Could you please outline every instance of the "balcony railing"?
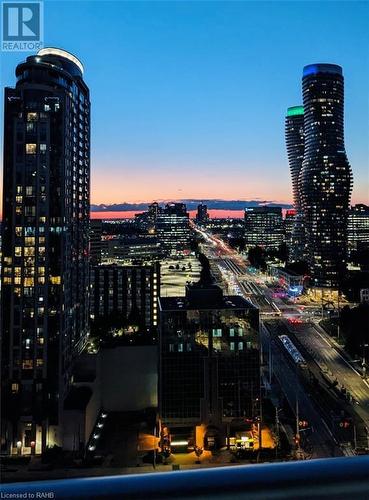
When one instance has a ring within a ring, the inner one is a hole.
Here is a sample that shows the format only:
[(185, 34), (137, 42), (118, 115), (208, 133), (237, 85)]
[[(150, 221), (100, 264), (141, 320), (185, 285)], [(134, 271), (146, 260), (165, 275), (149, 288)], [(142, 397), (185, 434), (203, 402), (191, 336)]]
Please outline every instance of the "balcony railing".
[[(363, 456), (292, 462), (239, 466), (233, 466), (193, 470), (87, 478), (38, 481), (23, 483), (1, 484), (1, 498), (18, 498), (95, 499), (106, 498), (133, 499), (164, 498), (168, 499), (177, 498), (227, 499), (242, 498), (255, 500), (276, 499), (325, 499), (340, 500), (369, 498), (369, 456)], [(11, 495), (17, 493), (17, 497)]]

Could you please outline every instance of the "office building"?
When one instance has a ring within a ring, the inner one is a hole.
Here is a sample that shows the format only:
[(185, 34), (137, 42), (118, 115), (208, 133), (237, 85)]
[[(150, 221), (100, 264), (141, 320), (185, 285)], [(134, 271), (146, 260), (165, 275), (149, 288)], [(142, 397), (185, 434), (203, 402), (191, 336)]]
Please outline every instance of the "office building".
[(282, 209), (279, 207), (273, 207), (263, 206), (259, 207), (245, 208), (245, 247), (260, 246), (266, 249), (273, 249), (277, 248), (282, 244), (284, 240), (282, 214)]
[(158, 214), (162, 213), (163, 209), (157, 202), (153, 202), (153, 203), (149, 205), (147, 211), (140, 213), (135, 215), (135, 225), (140, 229), (144, 229), (150, 233), (154, 233), (156, 225)]
[(182, 252), (190, 249), (190, 230), (189, 215), (186, 208), (186, 205), (182, 203), (168, 203), (162, 211), (157, 215), (156, 224), (156, 232), (158, 240), (163, 249), (169, 254), (183, 253)]
[(354, 250), (359, 250), (360, 248), (369, 247), (369, 206), (362, 204), (356, 204), (349, 209), (348, 220), (348, 247), (350, 252)]
[(103, 240), (103, 262), (108, 263), (126, 263), (138, 261), (142, 261), (146, 262), (150, 261), (154, 261), (164, 256), (165, 253), (159, 242), (155, 234), (145, 234), (143, 235), (137, 235), (129, 236), (123, 235), (111, 237), (111, 236)]
[(317, 288), (338, 288), (346, 273), (347, 249), (347, 230), (349, 205), (352, 186), (352, 172), (345, 152), (344, 139), (344, 80), (341, 67), (333, 64), (313, 64), (304, 67), (302, 80), (304, 115), (304, 157), (299, 181), (311, 272), (312, 278), (311, 283)]
[(285, 136), (288, 159), (292, 182), (293, 202), (296, 213), (291, 233), (287, 236), (287, 244), (289, 248), (289, 260), (291, 262), (304, 260), (306, 256), (306, 242), (303, 215), (301, 205), (301, 194), (299, 186), (299, 180), (304, 154), (304, 110), (303, 106), (296, 106), (288, 108), (285, 120)]
[(70, 383), (73, 360), (85, 346), (89, 319), (89, 295), (90, 117), (89, 90), (83, 79), (83, 66), (76, 57), (63, 50), (46, 47), (16, 67), (17, 82), (15, 88), (5, 88), (4, 117), (4, 168), (3, 229), (1, 329), (2, 335), (1, 355), (2, 367), (2, 450), (7, 453), (39, 453), (48, 446), (61, 445), (63, 403)]
[(196, 222), (199, 224), (203, 224), (207, 222), (209, 218), (208, 209), (207, 205), (200, 203), (197, 208)]
[(113, 318), (120, 327), (134, 327), (139, 333), (155, 334), (158, 321), (157, 303), (160, 290), (160, 263), (142, 265), (98, 265), (93, 267), (91, 271), (91, 319), (95, 321), (105, 321), (108, 325), (108, 320)]
[(197, 441), (197, 445), (205, 446), (208, 433), (216, 434), (216, 440), (219, 445), (224, 444), (226, 435), (235, 421), (241, 418), (255, 418), (259, 416), (260, 378), (259, 367), (259, 313), (255, 307), (240, 296), (225, 296), (219, 286), (199, 283), (186, 287), (186, 297), (159, 297), (160, 318), (159, 335), (160, 349), (159, 398), (160, 414), (163, 424), (169, 427), (172, 433), (176, 434), (175, 428), (181, 428), (181, 434), (190, 440), (199, 426), (205, 428), (202, 442)]

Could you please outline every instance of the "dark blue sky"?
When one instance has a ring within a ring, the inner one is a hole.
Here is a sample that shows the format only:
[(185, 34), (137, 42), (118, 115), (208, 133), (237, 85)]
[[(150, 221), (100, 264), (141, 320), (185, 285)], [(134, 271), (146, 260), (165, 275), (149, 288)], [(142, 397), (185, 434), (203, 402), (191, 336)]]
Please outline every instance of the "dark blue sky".
[[(343, 65), (345, 78), (345, 98), (346, 148), (354, 174), (354, 201), (368, 201), (368, 170), (369, 8), (367, 2), (296, 1), (286, 2), (193, 2), (45, 1), (45, 45), (62, 47), (78, 56), (85, 66), (85, 79), (91, 90), (92, 112), (92, 199), (94, 203), (184, 198), (267, 199), (287, 202), (291, 200), (290, 180), (284, 142), (284, 116), (287, 106), (301, 104), (301, 75), (303, 65), (316, 62), (331, 62)], [(14, 85), (14, 66), (28, 54), (1, 54), (1, 76), (3, 85)]]

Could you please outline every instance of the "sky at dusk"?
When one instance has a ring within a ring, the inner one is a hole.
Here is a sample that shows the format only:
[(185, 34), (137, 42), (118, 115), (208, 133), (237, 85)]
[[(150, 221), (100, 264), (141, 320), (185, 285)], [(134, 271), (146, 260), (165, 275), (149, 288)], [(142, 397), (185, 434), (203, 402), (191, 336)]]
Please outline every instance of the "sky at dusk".
[[(354, 174), (353, 202), (369, 202), (368, 146), (369, 130), (368, 96), (369, 80), (369, 3), (355, 1), (221, 2), (203, 1), (139, 2), (75, 1), (71, 2), (45, 1), (44, 9), (45, 31), (45, 46), (61, 47), (75, 54), (85, 65), (85, 80), (91, 91), (92, 115), (91, 157), (92, 179), (91, 201), (95, 204), (148, 201), (155, 199), (248, 199), (273, 200), (287, 203), (291, 201), (291, 184), (284, 142), (284, 115), (287, 107), (301, 104), (301, 78), (303, 65), (326, 61), (342, 65), (345, 77), (345, 115), (346, 149)], [(14, 86), (14, 68), (29, 53), (1, 53), (1, 86)]]

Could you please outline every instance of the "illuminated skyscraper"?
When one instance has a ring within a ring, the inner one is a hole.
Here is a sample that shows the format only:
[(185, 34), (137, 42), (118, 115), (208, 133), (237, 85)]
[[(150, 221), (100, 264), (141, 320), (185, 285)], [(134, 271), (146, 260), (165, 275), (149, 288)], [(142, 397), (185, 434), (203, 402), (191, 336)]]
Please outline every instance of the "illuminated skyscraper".
[(2, 367), (2, 446), (8, 452), (38, 452), (54, 444), (61, 444), (61, 421), (64, 399), (70, 383), (72, 362), (85, 345), (88, 331), (89, 305), (89, 255), (90, 115), (89, 91), (83, 80), (83, 66), (75, 56), (59, 49), (47, 48), (18, 65), (16, 69), (17, 82), (15, 88), (5, 88), (4, 121), (4, 182), (2, 270), (2, 343), (1, 347)]
[(158, 239), (163, 249), (169, 254), (181, 253), (185, 250), (190, 248), (190, 231), (189, 214), (184, 203), (168, 203), (158, 214), (156, 218), (156, 231)]
[(303, 106), (296, 106), (288, 108), (285, 120), (285, 135), (288, 158), (291, 174), (294, 206), (296, 213), (292, 230), (289, 248), (289, 260), (293, 262), (303, 260), (305, 256), (305, 248), (306, 244), (302, 210), (301, 207), (301, 195), (299, 187), (299, 177), (302, 165), (304, 154), (304, 110)]
[(277, 249), (283, 243), (284, 237), (282, 213), (281, 207), (276, 207), (263, 206), (259, 207), (250, 207), (245, 209), (245, 241), (246, 247), (256, 246), (261, 246), (267, 249)]
[(305, 224), (313, 285), (319, 287), (328, 287), (337, 288), (345, 274), (347, 255), (347, 222), (352, 182), (352, 172), (345, 152), (344, 139), (344, 81), (341, 67), (333, 64), (313, 64), (304, 67), (303, 74), (304, 135), (305, 144), (303, 164), (300, 177), (301, 198)]

